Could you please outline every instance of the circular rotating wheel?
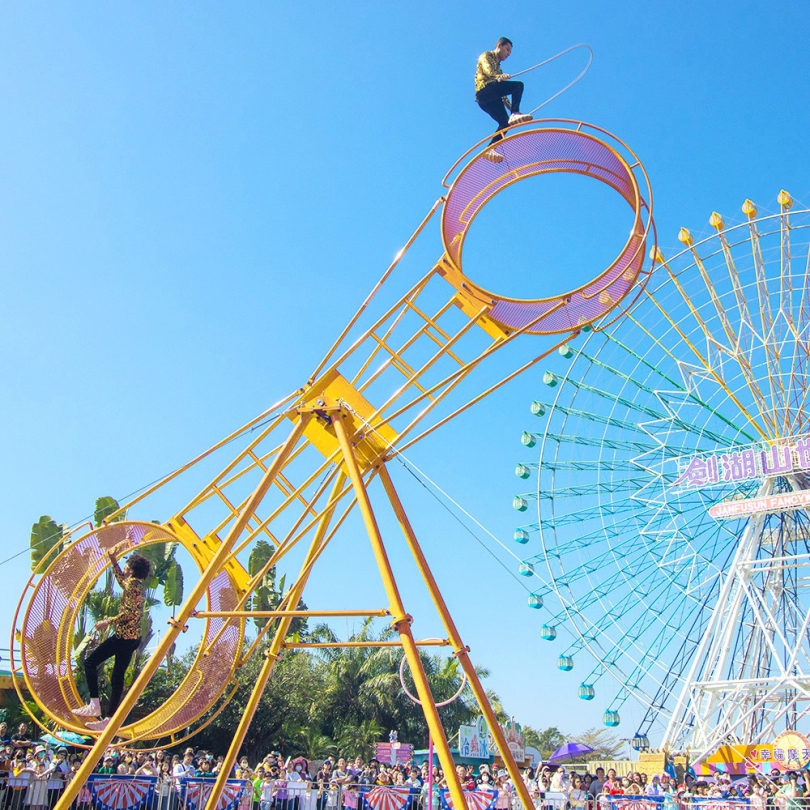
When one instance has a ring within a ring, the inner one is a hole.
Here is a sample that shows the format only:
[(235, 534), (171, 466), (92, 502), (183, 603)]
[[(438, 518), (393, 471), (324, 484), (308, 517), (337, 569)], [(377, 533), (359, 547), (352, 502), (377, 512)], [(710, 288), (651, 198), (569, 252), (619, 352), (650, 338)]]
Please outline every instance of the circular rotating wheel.
[[(185, 541), (166, 527), (150, 523), (128, 521), (106, 525), (70, 543), (51, 561), (41, 577), (26, 588), (19, 603), (17, 616), (22, 618), (11, 644), (12, 668), (22, 670), (27, 690), (49, 717), (65, 729), (84, 734), (89, 733), (82, 721), (72, 713), (84, 703), (75, 686), (72, 660), (74, 629), (84, 601), (97, 581), (110, 566), (108, 552), (113, 551), (119, 557), (144, 546), (161, 543), (178, 543), (186, 547), (202, 570), (199, 554)], [(119, 735), (126, 741), (162, 738), (186, 729), (202, 716), (227, 690), (232, 681), (244, 636), (244, 619), (207, 618), (195, 660), (177, 691), (156, 711), (121, 728)], [(239, 599), (237, 589), (229, 574), (223, 571), (213, 580), (206, 593), (208, 610), (235, 610)]]
[[(605, 130), (582, 122), (559, 119), (537, 121), (510, 129), (509, 136), (496, 143), (501, 162), (494, 163), (486, 157), (491, 148), (480, 151), (459, 171), (450, 184), (442, 217), (442, 238), (445, 249), (443, 275), (471, 303), (488, 308), (487, 316), (507, 332), (520, 329), (529, 334), (555, 334), (577, 329), (603, 318), (633, 291), (638, 294), (649, 276), (644, 269), (648, 239), (654, 233), (651, 187), (644, 168), (634, 153), (621, 141)], [(633, 211), (633, 223), (626, 241), (611, 264), (583, 286), (562, 295), (528, 300), (507, 297), (485, 290), (462, 272), (462, 251), (469, 228), (476, 217), (493, 197), (516, 182), (530, 177), (554, 173), (570, 173), (590, 177), (608, 186), (622, 197)], [(458, 161), (445, 178), (445, 186), (455, 169), (470, 153)]]

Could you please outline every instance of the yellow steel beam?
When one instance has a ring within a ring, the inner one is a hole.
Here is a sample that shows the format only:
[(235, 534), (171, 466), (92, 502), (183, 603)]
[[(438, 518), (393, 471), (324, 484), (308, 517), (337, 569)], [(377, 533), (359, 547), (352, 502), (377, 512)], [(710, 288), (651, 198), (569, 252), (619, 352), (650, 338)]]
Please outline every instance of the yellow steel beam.
[[(337, 349), (344, 340), (395, 268), (435, 213), (440, 204), (444, 202), (445, 198), (441, 196), (433, 205), (405, 245), (397, 254), (394, 260), (385, 271), (380, 279), (341, 333), (313, 373), (307, 384), (311, 384), (321, 373), (327, 365)], [(338, 365), (340, 361), (338, 361), (332, 365)]]
[(389, 610), (384, 609), (360, 610), (280, 610), (258, 611), (243, 611), (239, 610), (229, 611), (196, 611), (192, 614), (192, 618), (276, 618), (288, 616), (293, 617), (385, 617), (390, 615)]
[(331, 421), (342, 451), (344, 464), (354, 488), (360, 510), (389, 602), (389, 609), (393, 615), (392, 625), (400, 635), (400, 640), (410, 667), (423, 712), (441, 763), (455, 808), (466, 808), (466, 802), (447, 740), (411, 629), (412, 618), (406, 613), (393, 572), (360, 470), (344, 424), (344, 414), (332, 414)]
[[(260, 699), (284, 645), (286, 635), (292, 622), (292, 616), (286, 616), (281, 618), (270, 646), (265, 655), (265, 661), (260, 671), (244, 712), (236, 730), (213, 788), (207, 802), (207, 807), (217, 807), (258, 705)], [(330, 500), (330, 508), (324, 511), (307, 553), (298, 578), (282, 602), (286, 606), (298, 604), (301, 598), (313, 564), (322, 551), (328, 527), (338, 501), (338, 495), (344, 483), (344, 476), (342, 472), (336, 479)]]
[[(356, 500), (352, 497), (342, 513), (329, 530), (322, 543), (320, 549), (313, 556), (309, 564), (305, 569), (308, 575), (311, 568), (317, 560), (322, 550), (326, 548), (348, 516)], [(342, 488), (346, 480), (346, 475), (340, 472), (339, 477), (342, 486), (335, 488), (322, 514), (326, 514), (332, 507), (336, 507), (351, 488), (351, 484), (346, 488)], [(258, 648), (264, 638), (276, 623), (272, 620), (259, 629), (256, 638), (250, 648), (243, 656), (240, 665), (247, 661)], [(290, 547), (299, 541), (311, 527), (308, 527), (290, 540)]]
[(387, 469), (382, 467), (379, 473), (383, 486), (396, 515), (398, 522), (444, 626), (454, 650), (454, 654), (466, 676), (509, 774), (519, 798), (524, 808), (533, 808), (533, 803), (492, 708), (485, 690), (469, 657), (469, 648), (463, 643), (420, 545)]
[[(296, 648), (389, 648), (391, 647), (404, 648), (403, 642), (399, 640), (389, 640), (387, 641), (349, 641), (327, 642), (287, 642), (284, 647), (291, 649)], [(414, 639), (413, 643), (417, 646), (431, 647), (438, 646), (447, 646), (451, 643), (446, 639), (430, 639), (418, 640)]]

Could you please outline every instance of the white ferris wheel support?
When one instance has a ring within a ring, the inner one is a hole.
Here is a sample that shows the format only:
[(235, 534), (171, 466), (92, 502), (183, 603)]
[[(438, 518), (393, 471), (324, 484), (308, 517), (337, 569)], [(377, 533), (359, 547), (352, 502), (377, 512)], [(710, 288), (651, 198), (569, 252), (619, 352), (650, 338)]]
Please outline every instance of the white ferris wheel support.
[[(785, 577), (808, 563), (808, 554), (789, 554), (786, 549), (796, 540), (796, 522), (789, 512), (783, 516), (779, 542), (785, 552), (768, 558), (758, 557), (760, 546), (768, 537), (764, 513), (752, 517), (746, 526), (708, 626), (698, 647), (663, 740), (663, 747), (677, 747), (680, 741), (688, 738), (692, 747), (691, 762), (698, 762), (722, 744), (734, 741), (747, 743), (772, 739), (781, 724), (794, 728), (798, 720), (810, 713), (810, 658), (805, 650), (789, 641), (777, 616), (778, 606), (786, 591)], [(745, 654), (736, 664), (732, 660), (732, 648), (736, 631), (745, 622), (752, 624)], [(757, 496), (769, 496), (773, 490), (774, 479), (765, 479)], [(798, 638), (806, 637), (810, 623), (810, 610), (802, 618)], [(795, 491), (806, 489), (792, 476), (789, 481)], [(758, 716), (767, 713), (767, 723), (757, 723)], [(809, 582), (794, 585), (806, 588)]]

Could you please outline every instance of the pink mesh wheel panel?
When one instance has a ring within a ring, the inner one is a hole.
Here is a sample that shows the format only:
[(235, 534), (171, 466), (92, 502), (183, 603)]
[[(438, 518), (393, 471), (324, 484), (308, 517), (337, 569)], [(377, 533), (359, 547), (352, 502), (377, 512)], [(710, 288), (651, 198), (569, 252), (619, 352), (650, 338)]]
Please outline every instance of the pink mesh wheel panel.
[(522, 179), (547, 173), (568, 172), (592, 177), (614, 189), (634, 211), (634, 220), (629, 237), (611, 265), (583, 287), (560, 296), (530, 300), (508, 298), (483, 289), (467, 277), (460, 288), (463, 293), (487, 302), (492, 308), (487, 316), (509, 329), (526, 329), (528, 333), (545, 334), (565, 332), (601, 318), (625, 297), (638, 279), (645, 260), (647, 234), (652, 223), (648, 203), (641, 197), (638, 181), (633, 169), (641, 165), (633, 158), (633, 168), (619, 152), (620, 144), (611, 145), (595, 135), (581, 130), (581, 124), (574, 129), (542, 126), (519, 131), (498, 142), (494, 147), (503, 159), (497, 163), (483, 156), (493, 147), (487, 147), (463, 168), (449, 189), (442, 217), (442, 236), (447, 259), (462, 276), (462, 254), (465, 238), (471, 223), (487, 202), (510, 185)]
[[(139, 547), (160, 543), (182, 543), (181, 539), (160, 525), (123, 521), (98, 529), (67, 546), (52, 563), (35, 587), (22, 623), (20, 635), (20, 654), (22, 668), (29, 691), (51, 717), (68, 729), (86, 734), (85, 726), (72, 712), (82, 704), (73, 680), (72, 661), (74, 630), (82, 604), (99, 577), (111, 565), (107, 553), (112, 549), (119, 557)], [(121, 737), (154, 739), (184, 729), (203, 714), (223, 693), (231, 680), (242, 643), (244, 623), (235, 619), (211, 618), (206, 620), (205, 631), (195, 662), (177, 691), (159, 710), (121, 729)], [(230, 576), (224, 571), (214, 578), (206, 593), (207, 609), (218, 611), (234, 610), (239, 599)]]

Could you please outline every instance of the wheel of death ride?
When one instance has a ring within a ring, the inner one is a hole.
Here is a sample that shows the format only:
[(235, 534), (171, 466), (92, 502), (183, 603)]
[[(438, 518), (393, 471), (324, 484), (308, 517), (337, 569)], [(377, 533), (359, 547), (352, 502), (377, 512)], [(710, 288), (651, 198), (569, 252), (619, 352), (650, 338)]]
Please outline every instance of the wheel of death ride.
[[(418, 652), (421, 646), (450, 646), (502, 751), (509, 751), (484, 690), (433, 577), (388, 469), (388, 461), (547, 356), (588, 324), (606, 321), (606, 316), (646, 283), (645, 252), (654, 236), (649, 185), (641, 163), (623, 143), (604, 131), (578, 121), (541, 121), (515, 127), (498, 146), (504, 160), (494, 165), (479, 146), (462, 156), (445, 179), (446, 195), (439, 199), (305, 383), (274, 406), (120, 508), (128, 511), (205, 459), (222, 457), (221, 471), (160, 527), (143, 524), (144, 531), (163, 532), (190, 550), (204, 548), (200, 578), (83, 764), (77, 784), (120, 730), (138, 738), (182, 724), (179, 697), (166, 717), (149, 717), (133, 728), (121, 724), (183, 628), (195, 621), (224, 620), (216, 629), (206, 623), (205, 642), (189, 688), (195, 697), (195, 716), (224, 691), (233, 673), (232, 652), (240, 646), (245, 618), (268, 619), (240, 661), (264, 644), (264, 660), (226, 756), (222, 774), (227, 774), (245, 737), (262, 692), (282, 650), (318, 646), (315, 642), (294, 642), (285, 636), (296, 616), (388, 616), (408, 662), (425, 717), (457, 807), (465, 805), (448, 744)], [(591, 177), (619, 193), (634, 214), (630, 237), (619, 242), (615, 260), (589, 283), (564, 295), (523, 300), (486, 291), (462, 272), (462, 248), (471, 223), (489, 200), (519, 181), (550, 173), (573, 173)], [(72, 543), (53, 563), (21, 607), (20, 656), (35, 694), (50, 715), (76, 729), (71, 712), (80, 702), (71, 681), (66, 636), (85, 594), (102, 569), (106, 544), (126, 544), (126, 530), (112, 524)], [(357, 537), (339, 530), (355, 506), (360, 513), (387, 602), (364, 610), (296, 611), (313, 568), (328, 545), (348, 537), (356, 554)], [(371, 490), (392, 509), (448, 637), (420, 639), (413, 636), (414, 618), (405, 609), (371, 499)], [(402, 295), (384, 285), (439, 207), (444, 255)], [(287, 573), (288, 589), (276, 611), (250, 611), (245, 606), (266, 572), (299, 549), (300, 573)], [(248, 577), (237, 560), (264, 539), (272, 551), (262, 570)], [(528, 356), (504, 371), (489, 360), (500, 349), (516, 341)], [(524, 802), (530, 802), (513, 759), (505, 752), (506, 765)], [(57, 584), (67, 567), (66, 556), (89, 571)], [(56, 651), (57, 669), (42, 668), (41, 648)], [(65, 788), (57, 810), (65, 809), (75, 796), (73, 782)], [(217, 673), (203, 660), (207, 651), (223, 657)], [(210, 797), (215, 805), (225, 784), (221, 777)], [(86, 560), (72, 548), (91, 548)], [(58, 598), (61, 608), (48, 606), (48, 598)], [(210, 609), (198, 607), (207, 593)], [(109, 542), (105, 531), (119, 532)]]
[[(183, 542), (166, 527), (148, 523), (118, 522), (100, 528), (69, 544), (49, 565), (35, 584), (31, 583), (24, 596), (28, 603), (16, 638), (20, 664), (28, 691), (49, 717), (66, 730), (87, 734), (83, 719), (72, 713), (86, 702), (79, 696), (74, 679), (72, 658), (75, 628), (84, 600), (110, 565), (109, 551), (120, 557), (150, 544)], [(231, 687), (244, 633), (244, 620), (217, 618), (206, 619), (199, 649), (194, 662), (178, 690), (160, 709), (120, 729), (123, 742), (169, 737), (191, 726)], [(226, 611), (236, 609), (239, 595), (232, 574), (225, 570), (214, 579), (207, 589), (206, 600), (208, 609)], [(198, 548), (186, 548), (201, 567), (202, 561)]]
[[(522, 125), (494, 147), (503, 159), (496, 164), (480, 153), (454, 177), (446, 201), (442, 223), (442, 237), (448, 263), (452, 268), (445, 276), (470, 300), (491, 307), (487, 316), (509, 330), (521, 329), (530, 334), (558, 334), (599, 321), (635, 288), (638, 294), (644, 284), (637, 284), (646, 259), (645, 247), (653, 225), (651, 214), (651, 189), (642, 165), (626, 145), (604, 130), (579, 122), (564, 120), (540, 121), (541, 127)], [(526, 178), (559, 173), (577, 174), (597, 180), (618, 193), (632, 210), (633, 220), (628, 238), (611, 264), (586, 285), (563, 295), (545, 299), (523, 300), (497, 295), (482, 288), (461, 272), (462, 251), (470, 225), (490, 200), (509, 186)], [(454, 172), (455, 166), (445, 178), (445, 184)]]

